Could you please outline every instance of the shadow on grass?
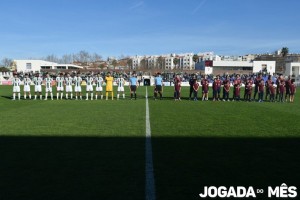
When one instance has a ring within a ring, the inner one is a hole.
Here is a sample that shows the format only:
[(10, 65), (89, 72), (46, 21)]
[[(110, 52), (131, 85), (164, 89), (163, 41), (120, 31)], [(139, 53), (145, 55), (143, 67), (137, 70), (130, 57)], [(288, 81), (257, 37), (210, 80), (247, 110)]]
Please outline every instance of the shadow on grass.
[[(70, 199), (74, 200), (79, 199), (123, 199), (138, 200), (145, 199), (145, 138), (64, 137), (0, 137), (0, 197), (5, 200), (18, 199), (44, 199)], [(198, 194), (203, 191), (203, 186), (252, 186), (259, 189), (267, 189), (267, 186), (278, 186), (284, 183), (288, 185), (299, 185), (300, 175), (299, 171), (300, 157), (300, 138), (183, 138), (175, 138), (152, 138), (154, 171), (157, 199), (166, 200), (199, 199)]]

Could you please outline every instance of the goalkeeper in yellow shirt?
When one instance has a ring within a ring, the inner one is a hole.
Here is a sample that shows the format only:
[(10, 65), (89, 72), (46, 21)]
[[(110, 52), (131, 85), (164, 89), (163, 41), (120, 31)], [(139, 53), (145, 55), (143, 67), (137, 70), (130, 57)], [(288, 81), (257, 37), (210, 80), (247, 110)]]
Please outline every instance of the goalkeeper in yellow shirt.
[(111, 92), (111, 96), (113, 101), (113, 77), (112, 77), (110, 72), (108, 72), (106, 78), (105, 77), (106, 87), (106, 100), (108, 100), (108, 93)]

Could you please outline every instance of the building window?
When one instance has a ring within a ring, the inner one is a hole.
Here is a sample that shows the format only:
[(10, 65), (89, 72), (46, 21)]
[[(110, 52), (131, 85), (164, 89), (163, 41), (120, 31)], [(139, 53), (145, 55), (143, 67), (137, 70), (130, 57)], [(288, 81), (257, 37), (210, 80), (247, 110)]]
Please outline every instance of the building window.
[(32, 64), (30, 63), (26, 63), (26, 68), (27, 70), (31, 70), (32, 68)]

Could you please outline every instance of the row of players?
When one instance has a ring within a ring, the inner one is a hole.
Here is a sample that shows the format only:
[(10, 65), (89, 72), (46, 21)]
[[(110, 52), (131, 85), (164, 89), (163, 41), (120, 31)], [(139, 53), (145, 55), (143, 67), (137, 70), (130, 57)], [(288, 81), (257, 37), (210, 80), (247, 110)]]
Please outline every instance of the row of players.
[[(81, 85), (83, 81), (79, 73), (73, 78), (68, 73), (65, 78), (62, 73), (56, 78), (57, 99), (63, 99), (64, 91), (64, 86), (66, 89), (65, 99), (73, 99), (73, 88), (72, 86), (74, 82), (75, 99), (82, 99), (82, 90)], [(108, 71), (105, 81), (100, 74), (98, 74), (95, 78), (90, 75), (86, 78), (86, 100), (88, 100), (90, 94), (90, 99), (93, 100), (93, 90), (94, 92), (93, 85), (95, 82), (96, 86), (96, 92), (95, 99), (98, 99), (98, 94), (100, 94), (100, 98), (103, 99), (103, 83), (105, 82), (106, 88), (106, 100), (108, 100), (108, 94), (111, 93), (112, 101), (114, 97), (113, 92), (113, 78)], [(24, 99), (27, 99), (27, 94), (30, 100), (31, 96), (30, 87), (32, 81), (35, 87), (35, 94), (34, 98), (36, 101), (38, 94), (42, 100), (42, 83), (45, 82), (45, 100), (47, 100), (49, 95), (50, 95), (52, 101), (53, 99), (52, 85), (53, 79), (47, 74), (45, 79), (44, 79), (38, 75), (31, 80), (28, 76), (28, 74), (25, 74), (24, 83)], [(13, 79), (13, 100), (15, 100), (18, 94), (19, 101), (21, 97), (20, 92), (20, 87), (21, 81), (16, 73)], [(131, 93), (131, 99), (136, 98), (136, 90), (138, 86), (138, 81), (135, 73), (129, 80), (129, 85)], [(120, 74), (120, 76), (117, 80), (118, 88), (117, 100), (119, 98), (121, 92), (124, 99), (125, 97), (124, 89), (125, 79)]]
[[(272, 82), (272, 78), (270, 75), (267, 81), (264, 81), (260, 73), (253, 81), (251, 78), (245, 80), (241, 80), (239, 75), (236, 76), (233, 82), (233, 100), (240, 100), (241, 87), (242, 83), (245, 85), (244, 99), (251, 101), (251, 99), (254, 84), (254, 101), (256, 97), (258, 93), (258, 101), (262, 102), (265, 93), (265, 101), (269, 95), (270, 101), (275, 101), (275, 94), (276, 96), (276, 100), (283, 102), (283, 97), (285, 92), (285, 100), (289, 95), (290, 102), (294, 102), (294, 96), (296, 89), (295, 80), (288, 78), (286, 81), (281, 74), (277, 79), (276, 84)], [(66, 99), (68, 99), (70, 93), (71, 100), (73, 96), (72, 84), (75, 83), (75, 89), (76, 99), (78, 99), (78, 94), (80, 99), (82, 99), (81, 88), (82, 79), (78, 73), (73, 79), (68, 73), (64, 78), (62, 73), (56, 78), (57, 94), (57, 99), (62, 99), (63, 97), (64, 85), (66, 88)], [(212, 84), (213, 94), (213, 101), (220, 100), (221, 87), (223, 86), (223, 101), (229, 101), (229, 96), (231, 83), (229, 77), (222, 81), (218, 75)], [(86, 99), (88, 101), (89, 93), (93, 101), (93, 83), (96, 83), (96, 100), (99, 92), (103, 100), (102, 87), (104, 81), (100, 74), (95, 78), (88, 76), (86, 80)], [(154, 100), (159, 93), (161, 100), (162, 98), (162, 88), (163, 86), (162, 79), (159, 72), (155, 78)], [(200, 85), (194, 76), (190, 81), (190, 100), (193, 93), (194, 95), (194, 100), (198, 100), (198, 92)], [(174, 77), (174, 96), (175, 100), (180, 100), (181, 86), (181, 78), (179, 74)], [(208, 100), (209, 82), (206, 76), (201, 80), (202, 92), (202, 100)], [(135, 73), (129, 80), (131, 95), (131, 100), (135, 95), (135, 100), (136, 98), (137, 79)], [(112, 78), (109, 72), (105, 78), (106, 86), (106, 99), (108, 99), (108, 92), (111, 92), (113, 100), (113, 86), (112, 88), (113, 76)], [(46, 89), (46, 100), (49, 92), (53, 100), (52, 87), (52, 78), (47, 74), (45, 80), (44, 78)], [(35, 100), (37, 97), (37, 93), (39, 93), (41, 99), (41, 87), (43, 79), (38, 76), (33, 79), (35, 86)], [(31, 79), (25, 74), (24, 85), (24, 98), (26, 99), (27, 93), (31, 99), (30, 89)], [(117, 99), (119, 99), (120, 92), (124, 93), (122, 94), (125, 99), (124, 88), (125, 81), (122, 75), (117, 79), (118, 89)], [(20, 80), (16, 74), (13, 81), (14, 89), (13, 99), (15, 99), (17, 92), (20, 100)]]
[[(244, 94), (244, 99), (248, 101), (252, 101), (253, 85), (254, 87), (254, 92), (253, 99), (255, 100), (258, 93), (258, 101), (261, 102), (264, 100), (264, 94), (266, 101), (268, 97), (271, 102), (275, 102), (275, 99), (280, 102), (287, 101), (287, 97), (289, 97), (289, 101), (292, 102), (294, 101), (294, 97), (296, 90), (295, 80), (289, 77), (285, 80), (282, 74), (277, 79), (275, 84), (272, 80), (271, 74), (265, 82), (261, 74), (259, 74), (253, 81), (251, 77), (245, 80), (241, 80), (240, 76), (237, 74), (233, 82), (233, 96), (232, 101), (241, 99), (240, 95), (242, 83), (243, 83), (245, 87)], [(221, 87), (223, 86), (223, 101), (229, 101), (229, 97), (231, 82), (228, 76), (224, 81), (220, 80), (220, 76), (217, 76), (214, 80), (212, 85), (213, 93), (213, 101), (220, 100)], [(201, 80), (202, 90), (202, 100), (208, 100), (209, 82), (206, 76)], [(190, 99), (193, 92), (194, 94), (194, 100), (197, 100), (197, 94), (199, 87), (199, 83), (193, 77), (190, 81)], [(175, 92), (176, 90), (176, 84), (175, 86)], [(284, 97), (284, 92), (285, 94), (285, 100)]]

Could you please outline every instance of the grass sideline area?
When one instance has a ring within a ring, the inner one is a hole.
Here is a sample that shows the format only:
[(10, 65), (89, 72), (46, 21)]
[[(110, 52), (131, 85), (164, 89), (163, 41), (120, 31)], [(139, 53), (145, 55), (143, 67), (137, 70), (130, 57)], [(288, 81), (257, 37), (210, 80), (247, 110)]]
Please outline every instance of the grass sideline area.
[[(12, 86), (0, 86), (0, 152), (1, 156), (0, 175), (0, 199), (127, 199), (139, 200), (145, 198), (145, 87), (138, 87), (138, 100), (129, 100), (129, 90), (125, 87), (127, 99), (113, 100), (82, 101), (68, 100), (31, 100), (11, 101)], [(148, 87), (155, 184), (157, 199), (200, 199), (198, 194), (203, 191), (203, 186), (252, 186), (259, 189), (269, 186), (279, 186), (283, 184), (299, 186), (300, 175), (298, 169), (300, 162), (300, 95), (296, 92), (295, 103), (219, 102), (189, 101), (185, 98), (180, 102), (173, 100), (173, 87), (164, 87), (164, 100), (152, 100), (153, 87)], [(182, 87), (182, 97), (188, 96), (189, 87)]]

